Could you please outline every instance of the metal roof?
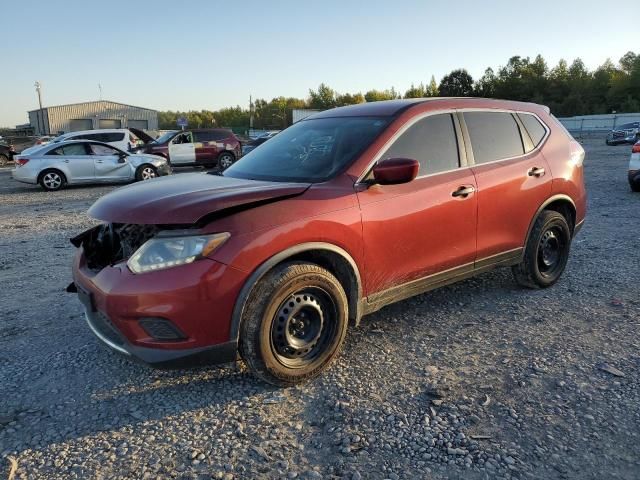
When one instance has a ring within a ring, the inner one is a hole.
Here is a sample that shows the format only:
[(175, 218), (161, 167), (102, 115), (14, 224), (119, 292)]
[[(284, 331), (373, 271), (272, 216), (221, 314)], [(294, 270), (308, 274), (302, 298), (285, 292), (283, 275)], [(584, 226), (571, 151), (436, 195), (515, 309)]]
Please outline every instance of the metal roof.
[[(108, 100), (98, 100), (94, 101), (81, 102), (68, 104), (46, 106), (42, 108), (44, 110), (49, 109), (69, 107), (90, 105), (102, 103), (106, 103), (132, 108), (151, 111), (155, 112), (156, 110), (151, 109), (143, 107), (136, 106)], [(35, 109), (28, 112), (35, 112), (40, 111), (40, 109)]]

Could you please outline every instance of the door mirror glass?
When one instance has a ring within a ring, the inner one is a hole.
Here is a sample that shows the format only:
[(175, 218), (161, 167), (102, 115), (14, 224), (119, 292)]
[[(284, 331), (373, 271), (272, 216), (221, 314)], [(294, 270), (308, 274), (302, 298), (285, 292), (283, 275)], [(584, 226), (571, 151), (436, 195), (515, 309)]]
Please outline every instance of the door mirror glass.
[(407, 183), (415, 179), (418, 173), (419, 167), (419, 163), (417, 160), (404, 158), (393, 158), (380, 161), (373, 167), (373, 176), (376, 183), (383, 185), (390, 185)]

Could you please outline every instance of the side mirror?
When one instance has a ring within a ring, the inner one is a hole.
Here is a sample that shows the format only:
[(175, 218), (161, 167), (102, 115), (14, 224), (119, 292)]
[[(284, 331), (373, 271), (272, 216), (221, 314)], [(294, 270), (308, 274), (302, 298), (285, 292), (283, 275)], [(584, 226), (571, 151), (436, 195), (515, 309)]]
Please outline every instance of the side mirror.
[(407, 183), (415, 179), (418, 173), (419, 167), (418, 161), (412, 159), (402, 158), (393, 158), (380, 161), (373, 168), (373, 175), (376, 183), (383, 185), (391, 185)]
[(126, 161), (127, 154), (123, 152), (123, 153), (116, 154), (118, 155), (118, 163), (125, 163)]

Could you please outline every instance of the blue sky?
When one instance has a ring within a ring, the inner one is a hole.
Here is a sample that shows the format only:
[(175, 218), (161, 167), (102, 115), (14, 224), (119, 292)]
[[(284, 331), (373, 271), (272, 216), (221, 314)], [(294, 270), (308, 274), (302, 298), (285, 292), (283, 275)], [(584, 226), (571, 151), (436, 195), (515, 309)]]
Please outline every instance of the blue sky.
[(627, 50), (640, 51), (640, 29), (625, 12), (637, 11), (637, 0), (620, 0), (615, 3), (615, 14), (607, 15), (607, 3), (578, 1), (448, 1), (391, 0), (255, 1), (228, 2), (218, 1), (56, 1), (12, 1), (2, 6), (3, 38), (0, 47), (3, 68), (0, 77), (0, 126), (10, 126), (27, 121), (27, 110), (38, 108), (34, 82), (41, 81), (45, 106), (99, 99), (98, 82), (103, 86), (103, 98), (161, 110), (215, 109), (232, 105), (248, 105), (248, 96), (269, 99), (278, 95), (306, 97), (309, 90), (324, 82), (342, 93), (394, 87), (402, 93), (413, 83), (427, 82), (433, 74), (437, 80), (453, 69), (464, 67), (477, 79), (487, 66), (500, 67), (513, 55), (532, 56), (541, 53), (552, 67), (561, 57), (570, 61), (579, 56), (591, 69), (610, 57), (616, 62)]

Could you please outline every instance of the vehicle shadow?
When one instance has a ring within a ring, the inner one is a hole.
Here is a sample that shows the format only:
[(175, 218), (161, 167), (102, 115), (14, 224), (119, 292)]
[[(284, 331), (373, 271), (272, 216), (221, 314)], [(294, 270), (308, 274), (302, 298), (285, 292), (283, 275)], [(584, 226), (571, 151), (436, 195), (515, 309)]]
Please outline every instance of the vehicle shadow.
[[(258, 428), (266, 416), (269, 423), (299, 421), (307, 429), (308, 447), (334, 456), (338, 448), (328, 439), (345, 418), (361, 416), (360, 411), (379, 411), (385, 415), (409, 411), (406, 405), (394, 405), (394, 400), (408, 389), (416, 412), (428, 412), (429, 401), (439, 395), (430, 379), (424, 374), (424, 365), (407, 365), (404, 360), (407, 349), (422, 356), (425, 364), (438, 363), (437, 351), (429, 351), (439, 344), (430, 341), (433, 337), (443, 341), (456, 331), (465, 328), (462, 324), (453, 326), (442, 319), (481, 303), (491, 303), (491, 298), (515, 291), (507, 272), (500, 270), (389, 306), (365, 318), (359, 327), (350, 329), (343, 354), (333, 367), (315, 380), (301, 387), (279, 389), (256, 380), (242, 364), (184, 370), (157, 370), (135, 363), (104, 347), (87, 330), (77, 333), (83, 337), (77, 349), (57, 353), (49, 364), (21, 379), (29, 393), (11, 391), (0, 402), (0, 417), (16, 423), (0, 424), (0, 450), (50, 449), (55, 453), (67, 445), (98, 437), (113, 444), (139, 434), (153, 435), (160, 440), (172, 435), (173, 426), (186, 424), (211, 435), (236, 435), (249, 446), (253, 441), (244, 434), (237, 434), (237, 428)], [(376, 391), (372, 391), (365, 379), (375, 377)], [(383, 405), (391, 405), (390, 413), (386, 413)], [(322, 456), (319, 465), (331, 458)], [(22, 398), (29, 398), (31, 403), (26, 405)]]

